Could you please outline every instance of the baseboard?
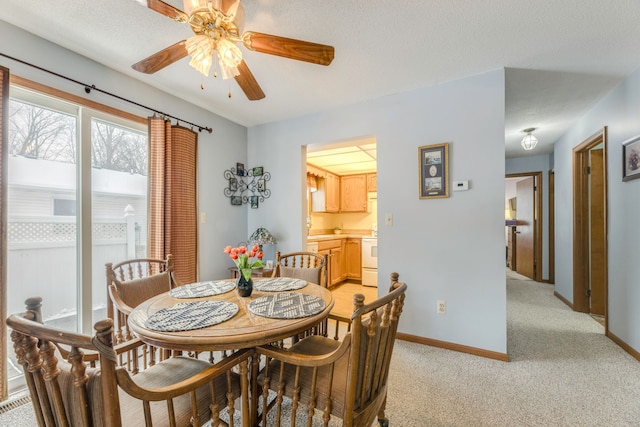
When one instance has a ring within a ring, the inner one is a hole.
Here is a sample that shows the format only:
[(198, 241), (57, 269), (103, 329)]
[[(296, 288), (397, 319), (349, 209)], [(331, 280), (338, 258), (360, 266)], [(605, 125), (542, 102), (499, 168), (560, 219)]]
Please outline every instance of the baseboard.
[(401, 340), (422, 344), (469, 354), (502, 361), (508, 362), (509, 360), (508, 354), (491, 351), (463, 345), (426, 338), (397, 332), (396, 337)]
[(605, 335), (618, 345), (624, 350), (637, 360), (640, 361), (640, 352), (636, 351), (636, 350), (614, 334), (609, 331), (606, 331)]
[(554, 296), (557, 298), (573, 310), (573, 304), (570, 302), (556, 291), (554, 291)]
[[(640, 352), (639, 352), (629, 345), (624, 341), (611, 332), (608, 328), (605, 331), (605, 336), (606, 336), (637, 360), (640, 361)], [(554, 296), (557, 298), (573, 310), (573, 306), (570, 302), (557, 292), (554, 292)]]

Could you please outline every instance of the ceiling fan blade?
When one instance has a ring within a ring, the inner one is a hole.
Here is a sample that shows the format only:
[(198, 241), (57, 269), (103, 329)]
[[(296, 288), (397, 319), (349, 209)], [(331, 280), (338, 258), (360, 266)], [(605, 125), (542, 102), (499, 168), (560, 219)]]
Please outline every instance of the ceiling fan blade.
[(136, 0), (141, 4), (159, 13), (179, 22), (184, 22), (188, 21), (188, 15), (184, 12), (176, 8), (175, 7), (160, 0)]
[(249, 100), (253, 101), (258, 100), (265, 98), (265, 94), (264, 93), (243, 59), (240, 64), (237, 68), (240, 74), (234, 77), (236, 81), (243, 91)]
[(334, 47), (315, 43), (261, 33), (247, 31), (243, 35), (243, 43), (249, 49), (259, 52), (283, 57), (327, 66), (331, 63), (334, 58)]
[(132, 66), (132, 68), (140, 72), (148, 74), (152, 74), (181, 59), (187, 56), (188, 52), (185, 46), (186, 41), (183, 40), (156, 53), (140, 61)]

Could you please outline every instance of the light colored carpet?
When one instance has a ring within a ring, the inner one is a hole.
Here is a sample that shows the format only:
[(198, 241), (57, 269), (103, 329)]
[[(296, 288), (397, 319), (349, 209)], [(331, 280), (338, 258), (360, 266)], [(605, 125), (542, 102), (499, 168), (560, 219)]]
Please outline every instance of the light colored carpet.
[[(387, 414), (391, 426), (406, 427), (469, 427), (562, 426), (599, 427), (640, 426), (640, 363), (604, 336), (603, 327), (588, 315), (574, 312), (553, 296), (553, 286), (534, 282), (507, 270), (508, 320), (508, 351), (511, 362), (503, 362), (403, 341), (397, 341), (390, 372)], [(0, 426), (34, 426), (31, 405), (25, 405), (0, 416)], [(332, 426), (341, 424), (334, 419)]]

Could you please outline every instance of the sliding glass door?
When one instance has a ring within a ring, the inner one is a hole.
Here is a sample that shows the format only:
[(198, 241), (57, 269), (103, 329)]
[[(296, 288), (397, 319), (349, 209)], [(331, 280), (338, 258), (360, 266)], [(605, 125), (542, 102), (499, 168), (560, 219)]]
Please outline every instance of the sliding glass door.
[[(23, 312), (25, 298), (36, 296), (43, 297), (42, 313), (45, 323), (67, 330), (91, 333), (93, 323), (106, 317), (106, 298), (105, 263), (146, 256), (148, 143), (146, 126), (22, 88), (12, 86), (9, 117), (7, 274), (8, 313)], [(20, 367), (16, 366), (11, 349), (9, 361), (10, 392), (20, 380)]]

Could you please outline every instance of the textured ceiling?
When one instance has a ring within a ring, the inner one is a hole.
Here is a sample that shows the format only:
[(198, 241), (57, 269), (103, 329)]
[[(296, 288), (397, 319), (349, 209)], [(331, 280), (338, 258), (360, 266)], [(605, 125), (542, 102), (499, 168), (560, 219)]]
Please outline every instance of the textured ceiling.
[[(90, 1), (82, 0), (0, 0), (1, 19), (245, 126), (250, 126), (312, 113), (506, 67), (506, 112), (505, 133), (507, 157), (547, 153), (552, 150), (550, 144), (561, 135), (574, 120), (640, 65), (640, 46), (637, 27), (640, 20), (640, 2), (633, 0), (604, 1), (600, 0), (447, 0), (323, 0), (243, 0), (246, 18), (245, 29), (335, 46), (335, 59), (329, 68), (249, 51), (242, 48), (246, 62), (266, 94), (266, 100), (248, 102), (235, 83), (209, 77), (204, 82), (204, 90), (200, 89), (201, 77), (184, 59), (152, 75), (141, 74), (131, 69), (132, 64), (192, 34), (187, 25), (177, 23), (131, 0)], [(525, 153), (519, 146), (523, 128), (535, 127), (540, 142), (537, 150)], [(182, 9), (180, 0), (167, 0), (171, 4)], [(233, 96), (226, 97), (230, 88)]]

